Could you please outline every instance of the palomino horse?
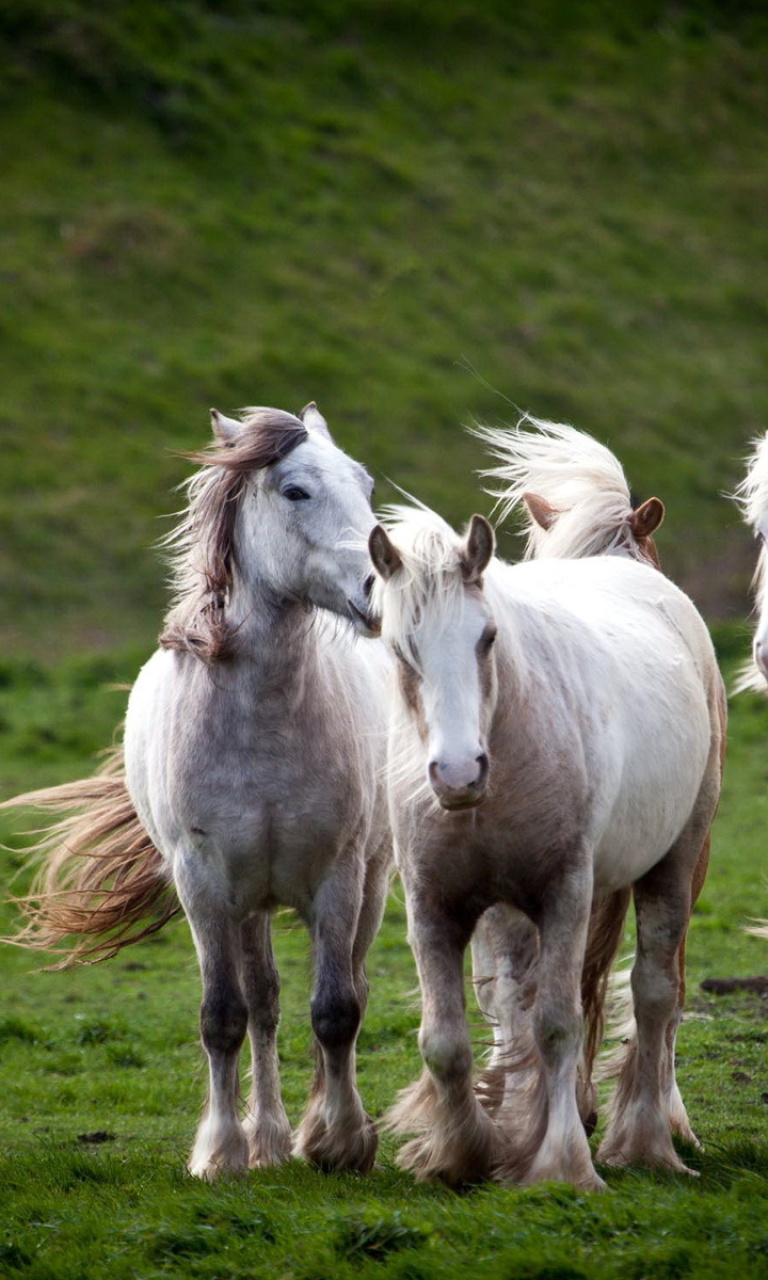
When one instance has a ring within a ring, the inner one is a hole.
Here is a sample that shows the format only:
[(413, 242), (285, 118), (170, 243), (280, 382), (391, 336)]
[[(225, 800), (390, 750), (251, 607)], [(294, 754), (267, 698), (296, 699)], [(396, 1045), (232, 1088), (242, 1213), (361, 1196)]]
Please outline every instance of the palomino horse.
[[(166, 619), (160, 648), (143, 668), (130, 696), (122, 752), (107, 772), (91, 780), (25, 795), (9, 802), (75, 813), (56, 824), (38, 849), (45, 861), (19, 942), (44, 948), (60, 945), (68, 934), (82, 935), (69, 958), (106, 956), (158, 927), (176, 906), (172, 885), (191, 925), (202, 976), (201, 1037), (209, 1061), (210, 1091), (188, 1166), (200, 1178), (283, 1161), (293, 1152), (322, 1167), (370, 1169), (377, 1139), (355, 1086), (355, 1045), (366, 1002), (365, 955), (380, 923), (388, 880), (391, 846), (383, 787), (386, 652), (380, 644), (356, 640), (353, 629), (370, 634), (368, 599), (372, 571), (365, 541), (374, 523), (370, 505), (372, 482), (362, 467), (337, 448), (314, 404), (299, 417), (273, 409), (250, 409), (241, 423), (213, 412), (215, 443), (188, 484), (189, 508), (169, 543), (175, 567), (176, 599)], [(271, 943), (270, 914), (279, 903), (297, 909), (311, 932), (316, 970), (310, 1016), (319, 1052), (313, 1094), (293, 1143), (280, 1091), (276, 1042), (279, 982)], [(251, 1045), (254, 1083), (243, 1122), (238, 1114), (238, 1058), (247, 1030)]]
[[(639, 935), (632, 983), (637, 1032), (621, 1069), (614, 1108), (598, 1157), (609, 1164), (648, 1164), (683, 1170), (670, 1131), (691, 1132), (674, 1080), (669, 1048), (679, 1017), (679, 954), (691, 911), (693, 877), (719, 798), (724, 693), (709, 635), (691, 601), (657, 571), (626, 556), (536, 560), (512, 567), (494, 559), (494, 535), (487, 521), (476, 515), (463, 539), (432, 513), (401, 511), (397, 525), (373, 530), (369, 546), (379, 576), (371, 599), (397, 664), (398, 686), (390, 723), (389, 772), (390, 811), (423, 1001), (420, 1045), (426, 1071), (390, 1112), (395, 1131), (416, 1134), (399, 1158), (420, 1177), (459, 1183), (490, 1175), (531, 1182), (554, 1178), (594, 1190), (604, 1185), (594, 1169), (576, 1098), (585, 1016), (593, 1016), (607, 978), (605, 958), (587, 951), (593, 901), (633, 887)], [(514, 1090), (491, 1118), (473, 1092), (471, 1047), (464, 1009), (463, 955), (480, 915), (498, 902), (524, 912), (538, 930), (538, 948), (525, 1075), (532, 1085), (513, 1106)], [(582, 991), (582, 973), (590, 975), (591, 991)]]

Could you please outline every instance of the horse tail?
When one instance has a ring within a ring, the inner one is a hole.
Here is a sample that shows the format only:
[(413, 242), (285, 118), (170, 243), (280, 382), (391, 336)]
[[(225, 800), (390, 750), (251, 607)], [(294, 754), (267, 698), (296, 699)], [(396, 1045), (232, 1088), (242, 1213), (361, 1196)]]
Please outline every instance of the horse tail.
[(526, 414), (515, 427), (476, 426), (472, 432), (486, 444), (497, 465), (480, 473), (495, 484), (487, 490), (497, 501), (499, 520), (505, 520), (516, 508), (522, 508), (527, 538), (525, 558), (583, 558), (617, 550), (659, 566), (652, 535), (663, 519), (664, 505), (655, 497), (635, 507), (621, 464), (607, 447), (569, 425), (544, 421)]
[(111, 957), (122, 948), (158, 931), (180, 909), (170, 878), (170, 872), (138, 818), (126, 786), (123, 750), (121, 745), (113, 750), (105, 766), (92, 778), (29, 792), (2, 803), (0, 809), (32, 807), (63, 816), (44, 829), (39, 840), (28, 849), (30, 861), (38, 869), (29, 893), (17, 899), (26, 922), (16, 934), (2, 941), (34, 949), (58, 952), (65, 957), (51, 968), (65, 968), (79, 962), (93, 962)]
[(595, 1061), (603, 1040), (605, 1025), (605, 1008), (612, 966), (622, 941), (626, 916), (631, 896), (631, 887), (624, 887), (594, 901), (592, 907), (585, 958), (582, 973), (582, 1002), (585, 1024), (583, 1076), (586, 1089), (590, 1088)]

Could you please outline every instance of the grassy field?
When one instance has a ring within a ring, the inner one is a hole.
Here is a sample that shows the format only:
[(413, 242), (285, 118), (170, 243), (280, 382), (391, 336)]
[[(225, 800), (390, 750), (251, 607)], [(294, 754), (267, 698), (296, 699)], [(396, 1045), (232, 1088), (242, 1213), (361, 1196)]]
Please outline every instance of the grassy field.
[[(113, 0), (8, 0), (0, 9), (0, 285), (0, 600), (0, 797), (90, 772), (124, 712), (124, 690), (153, 646), (165, 601), (161, 570), (149, 548), (180, 501), (171, 491), (189, 469), (175, 454), (207, 439), (208, 409), (266, 402), (293, 409), (317, 398), (343, 446), (372, 467), (384, 502), (393, 479), (457, 522), (490, 505), (472, 474), (483, 461), (462, 423), (515, 419), (518, 407), (584, 427), (615, 448), (640, 493), (659, 492), (670, 512), (659, 542), (664, 563), (711, 619), (727, 672), (746, 654), (750, 541), (722, 494), (738, 481), (748, 440), (768, 427), (768, 146), (768, 29), (757, 2), (552, 0), (533, 6), (461, 0)], [(768, 822), (768, 701), (750, 694), (734, 701), (724, 799), (715, 829), (711, 873), (691, 924), (688, 1015), (679, 1039), (679, 1079), (704, 1151), (686, 1153), (699, 1179), (608, 1173), (609, 1194), (588, 1198), (565, 1188), (479, 1188), (459, 1197), (399, 1173), (387, 1139), (371, 1177), (322, 1176), (298, 1164), (204, 1187), (183, 1173), (205, 1087), (196, 1023), (200, 983), (184, 922), (104, 965), (69, 973), (35, 973), (27, 953), (0, 949), (0, 1276), (31, 1280), (275, 1277), (284, 1280), (487, 1277), (491, 1280), (647, 1280), (768, 1275), (768, 1004), (754, 988), (715, 997), (700, 983), (767, 972), (766, 945), (744, 934), (746, 920), (768, 912), (763, 853)], [(371, 1004), (360, 1042), (360, 1084), (367, 1107), (377, 1115), (417, 1072), (415, 978), (397, 889), (370, 959)], [(310, 1079), (307, 949), (303, 932), (286, 916), (277, 922), (284, 1008), (280, 1047), (287, 1107), (297, 1121)], [(0, 885), (23, 888), (21, 835), (3, 818)], [(0, 932), (13, 928), (14, 908), (2, 906)]]
[[(763, 854), (768, 810), (764, 746), (768, 736), (768, 702), (749, 694), (733, 704), (729, 763), (708, 881), (694, 916), (690, 935), (688, 1014), (679, 1039), (679, 1077), (691, 1118), (706, 1149), (686, 1154), (700, 1178), (607, 1172), (608, 1194), (590, 1197), (554, 1185), (526, 1190), (486, 1186), (458, 1196), (438, 1186), (417, 1186), (394, 1166), (394, 1143), (383, 1140), (377, 1167), (368, 1178), (319, 1174), (298, 1163), (212, 1186), (197, 1185), (183, 1170), (206, 1085), (197, 1035), (198, 977), (187, 926), (181, 921), (103, 965), (62, 973), (34, 972), (35, 958), (8, 946), (0, 952), (3, 997), (0, 1013), (0, 1189), (0, 1274), (31, 1280), (257, 1276), (318, 1280), (365, 1275), (409, 1278), (478, 1275), (507, 1280), (761, 1276), (768, 1265), (768, 1020), (764, 994), (746, 989), (715, 996), (700, 987), (705, 979), (755, 976), (766, 971), (766, 945), (744, 934), (747, 919), (768, 910)], [(371, 1001), (359, 1048), (360, 1085), (367, 1108), (378, 1115), (417, 1072), (415, 973), (407, 946), (400, 890), (396, 887), (370, 959)], [(91, 767), (89, 736), (112, 723), (121, 696), (100, 686), (115, 670), (103, 664), (64, 664), (48, 685), (49, 723), (55, 735), (30, 774), (38, 783), (74, 775)], [(297, 1122), (311, 1077), (307, 948), (304, 932), (285, 916), (276, 921), (284, 1000), (280, 1048), (286, 1105)], [(4, 686), (4, 712), (12, 732), (37, 741), (46, 718), (19, 674)], [(3, 854), (6, 883), (24, 886), (20, 852)], [(726, 627), (718, 634), (728, 666), (742, 639)], [(20, 784), (16, 757), (0, 766), (5, 792)], [(22, 843), (5, 817), (1, 834), (13, 847)], [(476, 1050), (480, 1058), (486, 1034), (475, 1016)], [(3, 907), (2, 929), (13, 927), (13, 909)], [(73, 740), (78, 715), (82, 737)]]

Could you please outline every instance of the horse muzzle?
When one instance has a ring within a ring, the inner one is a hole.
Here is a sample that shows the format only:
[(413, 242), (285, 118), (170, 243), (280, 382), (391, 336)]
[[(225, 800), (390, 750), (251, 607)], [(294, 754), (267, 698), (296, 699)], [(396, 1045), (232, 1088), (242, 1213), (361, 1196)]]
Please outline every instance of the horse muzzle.
[(441, 807), (449, 811), (458, 811), (476, 808), (485, 799), (489, 770), (488, 756), (482, 751), (470, 765), (459, 766), (434, 760), (429, 763), (428, 770), (429, 782)]

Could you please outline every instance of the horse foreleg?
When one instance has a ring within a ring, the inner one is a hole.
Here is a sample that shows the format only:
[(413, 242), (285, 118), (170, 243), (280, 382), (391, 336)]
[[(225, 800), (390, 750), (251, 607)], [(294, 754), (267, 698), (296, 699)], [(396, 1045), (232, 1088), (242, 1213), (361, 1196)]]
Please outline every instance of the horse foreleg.
[(238, 930), (225, 906), (211, 901), (210, 886), (195, 885), (183, 870), (176, 877), (177, 888), (193, 933), (202, 977), (203, 993), (200, 1015), (200, 1031), (209, 1066), (209, 1095), (189, 1161), (190, 1173), (209, 1180), (221, 1172), (243, 1172), (248, 1166), (248, 1142), (238, 1114), (239, 1083), (238, 1068), (239, 1053), (246, 1033), (248, 1013), (239, 978), (240, 944)]
[(459, 926), (452, 916), (409, 902), (409, 937), (418, 971), (422, 997), (422, 1022), (418, 1041), (426, 1070), (419, 1081), (400, 1096), (385, 1118), (386, 1127), (399, 1134), (418, 1134), (399, 1151), (398, 1164), (412, 1171), (419, 1180), (440, 1179), (453, 1186), (489, 1178), (500, 1158), (500, 1136), (491, 1119), (479, 1104), (472, 1086), (473, 1057), (465, 1013), (463, 958), (469, 931)]
[(367, 954), (379, 930), (384, 912), (390, 879), (391, 856), (391, 838), (387, 832), (386, 840), (366, 866), (363, 896), (352, 954), (353, 976), (361, 1013), (361, 1023), (365, 1016), (368, 998), (368, 983), (365, 966)]
[(510, 1131), (511, 1153), (508, 1167), (501, 1172), (527, 1183), (551, 1180), (566, 1182), (584, 1189), (599, 1190), (605, 1186), (595, 1171), (577, 1102), (577, 1072), (582, 1053), (584, 1024), (581, 1001), (581, 971), (585, 952), (591, 900), (591, 876), (577, 871), (551, 886), (539, 919), (540, 945), (533, 1029), (540, 1065), (540, 1078), (530, 1100), (530, 1115), (523, 1117), (502, 1116), (506, 1124), (512, 1119), (523, 1122), (519, 1136)]
[(268, 1166), (286, 1161), (291, 1155), (291, 1130), (281, 1097), (277, 1043), (280, 982), (272, 948), (270, 917), (265, 911), (245, 920), (241, 927), (243, 989), (248, 1010), (248, 1027), (252, 1059), (252, 1085), (244, 1127), (248, 1142), (250, 1167)]
[(352, 956), (360, 912), (360, 892), (352, 892), (352, 884), (337, 875), (322, 887), (315, 900), (312, 932), (315, 957), (315, 984), (311, 1002), (311, 1017), (318, 1055), (316, 1074), (311, 1098), (294, 1140), (293, 1153), (324, 1169), (351, 1169), (368, 1173), (374, 1162), (378, 1139), (372, 1120), (365, 1113), (356, 1086), (355, 1051), (364, 1002), (356, 987)]

